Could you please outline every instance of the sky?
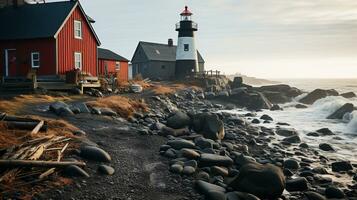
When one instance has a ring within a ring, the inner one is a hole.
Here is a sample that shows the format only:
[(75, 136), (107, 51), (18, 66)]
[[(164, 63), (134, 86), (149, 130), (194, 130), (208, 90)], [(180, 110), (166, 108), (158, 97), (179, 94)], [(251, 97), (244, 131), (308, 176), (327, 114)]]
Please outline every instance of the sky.
[(240, 73), (251, 76), (263, 78), (357, 78), (357, 0), (352, 0), (196, 0), (80, 0), (88, 15), (96, 20), (94, 27), (102, 43), (102, 47), (113, 50), (126, 58), (131, 59), (139, 41), (167, 43), (168, 38), (173, 38), (177, 44), (177, 33), (174, 26), (179, 20), (179, 14), (186, 4), (193, 13), (193, 20), (198, 23), (199, 29), (195, 36), (198, 49), (206, 61), (206, 69), (219, 70), (226, 74)]

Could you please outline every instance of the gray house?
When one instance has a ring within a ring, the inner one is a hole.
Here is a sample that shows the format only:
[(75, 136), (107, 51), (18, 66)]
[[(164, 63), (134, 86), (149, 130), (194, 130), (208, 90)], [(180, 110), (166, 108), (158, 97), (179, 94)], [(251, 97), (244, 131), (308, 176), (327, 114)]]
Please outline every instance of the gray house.
[[(173, 79), (175, 76), (176, 52), (177, 47), (173, 44), (172, 40), (169, 40), (168, 44), (163, 44), (144, 42), (139, 42), (131, 62), (132, 64), (132, 72), (134, 77), (140, 73), (144, 78), (167, 80)], [(205, 62), (200, 53), (198, 51), (198, 61), (200, 73), (204, 71), (204, 64)]]

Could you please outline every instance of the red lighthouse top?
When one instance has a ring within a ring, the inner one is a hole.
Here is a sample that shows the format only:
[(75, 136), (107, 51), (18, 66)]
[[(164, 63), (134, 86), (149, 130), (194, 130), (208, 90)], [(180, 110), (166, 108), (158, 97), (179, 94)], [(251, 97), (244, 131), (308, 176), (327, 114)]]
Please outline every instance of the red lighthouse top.
[(185, 10), (179, 15), (184, 16), (191, 16), (194, 14), (188, 10), (188, 6), (185, 6)]

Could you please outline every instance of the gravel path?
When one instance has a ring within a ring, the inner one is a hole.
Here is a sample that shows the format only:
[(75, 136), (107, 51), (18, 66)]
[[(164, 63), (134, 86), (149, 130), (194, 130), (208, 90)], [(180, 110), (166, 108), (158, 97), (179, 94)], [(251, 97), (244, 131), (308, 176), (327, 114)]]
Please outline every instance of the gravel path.
[(81, 114), (72, 119), (66, 119), (86, 132), (89, 139), (97, 144), (112, 156), (112, 161), (109, 165), (115, 168), (116, 172), (113, 176), (100, 176), (96, 171), (99, 163), (93, 163), (89, 162), (85, 170), (92, 176), (85, 179), (79, 178), (75, 180), (74, 184), (54, 191), (50, 191), (37, 197), (39, 199), (123, 199), (148, 199), (157, 200), (161, 199), (170, 200), (193, 199), (200, 199), (200, 196), (192, 190), (192, 182), (188, 179), (172, 174), (168, 171), (168, 160), (160, 156), (158, 152), (160, 145), (165, 144), (167, 139), (159, 136), (142, 136), (136, 133), (135, 129), (131, 128), (124, 122), (103, 117)]

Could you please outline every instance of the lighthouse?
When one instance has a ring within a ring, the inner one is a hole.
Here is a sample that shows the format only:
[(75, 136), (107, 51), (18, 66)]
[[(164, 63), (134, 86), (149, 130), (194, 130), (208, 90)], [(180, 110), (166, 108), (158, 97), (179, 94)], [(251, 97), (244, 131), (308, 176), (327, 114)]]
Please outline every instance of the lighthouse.
[(176, 31), (178, 31), (178, 41), (176, 53), (175, 75), (177, 79), (182, 79), (198, 71), (198, 64), (197, 51), (195, 43), (194, 32), (198, 31), (198, 27), (197, 23), (193, 22), (191, 18), (192, 18), (193, 13), (189, 11), (188, 7), (185, 5), (185, 10), (180, 14), (181, 18), (180, 22), (176, 24)]

